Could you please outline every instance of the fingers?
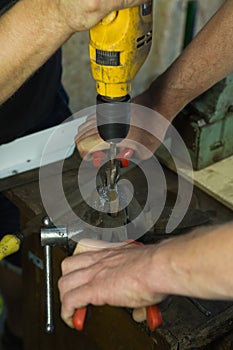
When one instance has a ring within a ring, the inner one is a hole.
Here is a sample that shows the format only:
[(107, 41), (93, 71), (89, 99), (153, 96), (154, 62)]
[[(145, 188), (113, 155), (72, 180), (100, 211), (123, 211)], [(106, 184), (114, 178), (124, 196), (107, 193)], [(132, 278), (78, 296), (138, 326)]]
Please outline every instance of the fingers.
[[(151, 158), (156, 150), (160, 145), (170, 124), (168, 120), (164, 118), (158, 113), (148, 108), (145, 110), (137, 105), (132, 103), (132, 108), (131, 123), (128, 136), (121, 142), (116, 145), (122, 149), (127, 148), (134, 150), (136, 157), (142, 160)], [(96, 116), (94, 115), (88, 117), (86, 122), (79, 128), (79, 132), (76, 138), (77, 147), (82, 157), (86, 156), (93, 148), (96, 150), (105, 150), (109, 148), (109, 144), (103, 141), (100, 137), (98, 133), (96, 121)], [(143, 100), (148, 98), (148, 92), (145, 97), (141, 98)], [(92, 159), (91, 155), (88, 160)]]
[(83, 132), (80, 132), (78, 129), (78, 134), (76, 135), (75, 140), (77, 142), (79, 142), (87, 137), (93, 136), (97, 134), (98, 134), (97, 128), (95, 127), (91, 128), (93, 129), (85, 128), (84, 126)]
[(88, 160), (92, 159), (92, 158), (91, 154), (87, 154), (90, 152), (101, 151), (109, 148), (109, 144), (103, 141), (97, 133), (90, 136), (82, 138), (76, 138), (75, 141), (76, 144), (79, 152), (82, 158), (86, 157), (88, 155), (88, 157), (88, 158), (84, 160)]
[(96, 263), (110, 254), (111, 254), (113, 248), (114, 249), (125, 247), (130, 247), (129, 242), (112, 242), (90, 239), (82, 239), (76, 246), (73, 256), (64, 259), (61, 265), (62, 273), (63, 275), (68, 274), (73, 271), (89, 267), (96, 264)]
[[(109, 149), (109, 143), (105, 142), (99, 135), (96, 124), (96, 117), (97, 116), (93, 115), (87, 118), (86, 122), (79, 127), (78, 134), (75, 139), (76, 144), (79, 152), (82, 158), (87, 157), (85, 160), (91, 160), (92, 156), (87, 154), (91, 152)], [(133, 125), (131, 125), (128, 136), (124, 140), (120, 142), (117, 146), (123, 149), (123, 154), (125, 148), (133, 150), (139, 159), (147, 159), (151, 157), (153, 153), (157, 148), (160, 144), (160, 141), (154, 136), (146, 130)], [(121, 158), (129, 158), (127, 154)]]
[[(62, 276), (59, 280), (58, 284), (60, 290), (61, 300), (63, 300), (63, 297), (66, 292), (89, 282), (93, 277), (100, 267), (98, 263), (102, 261), (105, 258), (109, 256), (113, 252), (111, 249), (95, 248), (96, 251), (92, 251), (84, 252), (74, 255), (63, 260), (62, 265), (61, 263)], [(81, 249), (89, 249), (83, 246)], [(76, 248), (77, 253), (78, 248)]]
[(146, 312), (146, 308), (144, 307), (140, 308), (135, 308), (133, 311), (133, 312), (132, 316), (135, 321), (140, 323), (141, 322), (145, 321), (147, 317)]
[[(61, 316), (65, 323), (72, 328), (73, 328), (73, 316), (75, 313), (76, 309), (81, 308), (87, 306), (87, 302), (85, 301), (86, 300), (90, 300), (90, 291), (89, 293), (90, 288), (88, 286), (84, 285), (82, 287), (73, 289), (65, 294), (62, 301), (61, 312)], [(83, 301), (82, 296), (86, 296), (85, 300), (84, 299)]]
[(133, 156), (133, 152), (135, 152), (130, 148), (126, 148), (122, 149), (117, 155), (117, 158), (120, 159), (129, 159)]
[(128, 246), (128, 244), (124, 242), (120, 242), (116, 243), (94, 240), (88, 239), (82, 239), (76, 247), (74, 255), (63, 260), (61, 267), (63, 276), (60, 278), (58, 283), (60, 291), (61, 299), (63, 302), (63, 297), (68, 291), (86, 284), (92, 279), (99, 267), (98, 263), (107, 256), (111, 254), (113, 248), (115, 249), (120, 248), (123, 246)]
[[(139, 308), (135, 308), (133, 311), (133, 315), (132, 313), (133, 319), (137, 322), (142, 322), (146, 320), (147, 318), (147, 314), (146, 307), (143, 307)], [(153, 299), (153, 303), (154, 305), (158, 304), (166, 298), (167, 296), (159, 294), (156, 294)]]
[(127, 245), (127, 242), (112, 242), (100, 240), (88, 239), (81, 239), (77, 245), (74, 252), (74, 255), (80, 253), (80, 252), (95, 251), (103, 249), (109, 249), (121, 247)]
[(96, 115), (91, 115), (87, 117), (85, 122), (79, 126), (78, 131), (80, 135), (80, 136), (90, 130), (91, 131), (93, 129), (97, 130)]
[(76, 145), (81, 157), (86, 159), (84, 160), (91, 160), (92, 158), (91, 153), (89, 156), (88, 153), (96, 151), (104, 150), (109, 148), (109, 144), (103, 141), (103, 139), (99, 136), (96, 124), (96, 115), (92, 115), (87, 117), (86, 122), (81, 125), (80, 126), (78, 130), (78, 134), (76, 135), (75, 140)]
[(131, 148), (125, 148), (123, 149), (118, 153), (116, 157), (120, 162), (122, 168), (128, 167), (129, 165), (129, 161), (132, 157), (134, 152)]
[[(90, 270), (89, 272), (84, 269), (80, 269), (71, 272), (60, 278), (58, 282), (58, 286), (60, 291), (60, 298), (61, 302), (66, 304), (68, 303), (64, 300), (67, 296), (67, 294), (69, 294), (74, 290), (86, 284), (90, 280), (91, 276)], [(78, 306), (77, 304), (76, 307)]]
[(109, 250), (105, 249), (102, 249), (95, 252), (84, 252), (81, 254), (77, 254), (67, 258), (63, 260), (61, 265), (62, 273), (63, 275), (68, 274), (73, 271), (78, 270), (89, 267), (92, 265), (96, 264), (97, 262), (103, 258), (108, 254), (109, 254)]
[[(88, 252), (83, 252), (65, 259), (62, 264), (63, 277), (61, 277), (58, 283), (62, 305), (61, 315), (64, 321), (70, 326), (72, 326), (72, 318), (76, 309), (84, 307), (89, 304), (98, 305), (102, 305), (106, 304), (118, 306), (139, 307), (134, 313), (134, 318), (139, 322), (145, 319), (145, 312), (142, 306), (156, 302), (154, 294), (147, 288), (148, 284), (141, 281), (138, 277), (142, 271), (141, 264), (145, 264), (143, 271), (147, 270), (146, 266), (151, 266), (151, 259), (148, 251), (152, 247), (138, 246), (131, 244), (126, 244), (123, 249), (118, 245), (112, 249), (105, 248), (102, 241), (100, 246), (95, 242), (93, 243), (87, 240), (83, 240), (82, 244), (82, 248), (88, 250)], [(102, 250), (90, 251), (90, 248)], [(161, 295), (157, 295), (160, 301)]]

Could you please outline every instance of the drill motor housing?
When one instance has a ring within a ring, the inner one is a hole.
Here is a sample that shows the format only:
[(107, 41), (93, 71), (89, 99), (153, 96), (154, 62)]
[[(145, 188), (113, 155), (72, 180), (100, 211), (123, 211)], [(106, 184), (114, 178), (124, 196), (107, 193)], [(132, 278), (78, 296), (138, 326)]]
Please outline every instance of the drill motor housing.
[(150, 50), (152, 39), (152, 1), (148, 1), (147, 3), (139, 6), (112, 12), (107, 16), (103, 20), (90, 30), (90, 45), (89, 45), (92, 74), (96, 82), (97, 98), (97, 125), (100, 136), (106, 141), (118, 142), (126, 137), (129, 129), (130, 113), (130, 101), (131, 83), (137, 73), (143, 64)]

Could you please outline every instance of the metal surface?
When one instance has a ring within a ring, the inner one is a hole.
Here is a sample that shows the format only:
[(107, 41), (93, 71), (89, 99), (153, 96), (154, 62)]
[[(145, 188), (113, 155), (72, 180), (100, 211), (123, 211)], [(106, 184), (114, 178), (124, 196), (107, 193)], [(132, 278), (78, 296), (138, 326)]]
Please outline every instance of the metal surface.
[(205, 307), (201, 302), (196, 299), (192, 298), (188, 298), (197, 309), (203, 314), (208, 317), (210, 317), (212, 314), (212, 312)]
[(41, 259), (36, 255), (29, 250), (28, 253), (28, 260), (32, 262), (35, 266), (42, 270), (44, 269), (44, 265), (42, 259)]
[(110, 142), (110, 146), (109, 155), (110, 160), (101, 167), (98, 178), (99, 179), (98, 192), (101, 200), (92, 200), (98, 204), (96, 208), (97, 210), (101, 207), (113, 217), (117, 216), (119, 209), (119, 202), (120, 200), (118, 191), (118, 187), (117, 183), (120, 177), (120, 169), (121, 167), (120, 160), (116, 159), (117, 153), (117, 148), (115, 142)]
[[(47, 333), (53, 333), (55, 328), (53, 316), (53, 277), (52, 254), (52, 247), (57, 246), (63, 246), (67, 247), (68, 251), (76, 245), (77, 239), (77, 235), (80, 235), (83, 231), (82, 229), (78, 230), (71, 226), (69, 229), (65, 226), (59, 227), (53, 227), (50, 218), (46, 217), (43, 219), (43, 223), (47, 226), (41, 228), (40, 236), (41, 244), (44, 248), (45, 264), (45, 305), (46, 323), (46, 327), (45, 329)], [(74, 240), (75, 237), (76, 243)]]
[(44, 227), (46, 228), (41, 228), (41, 245), (44, 246), (48, 245), (51, 246), (66, 246), (68, 242), (68, 237), (67, 228), (65, 227), (48, 227), (50, 228)]
[(224, 79), (192, 102), (187, 106), (175, 120), (174, 123), (186, 144), (187, 147), (190, 153), (194, 169), (199, 170), (233, 154), (233, 140), (232, 136), (233, 128), (233, 75), (230, 75)]
[(46, 327), (45, 329), (47, 333), (53, 333), (55, 326), (54, 328), (53, 309), (53, 290), (52, 263), (52, 249), (49, 245), (45, 245), (44, 249), (45, 259), (45, 289), (46, 317)]
[(118, 179), (118, 168), (116, 162), (116, 152), (117, 148), (115, 143), (114, 142), (110, 142), (110, 174), (109, 181), (110, 189), (114, 189), (116, 188), (116, 184)]
[(45, 266), (45, 305), (46, 325), (45, 329), (46, 333), (53, 333), (55, 328), (53, 314), (53, 278), (52, 255), (52, 246), (57, 245), (66, 245), (68, 240), (67, 237), (67, 232), (65, 227), (58, 228), (54, 227), (50, 217), (46, 217), (42, 220), (45, 227), (41, 228), (41, 235), (40, 233), (41, 244), (44, 248)]

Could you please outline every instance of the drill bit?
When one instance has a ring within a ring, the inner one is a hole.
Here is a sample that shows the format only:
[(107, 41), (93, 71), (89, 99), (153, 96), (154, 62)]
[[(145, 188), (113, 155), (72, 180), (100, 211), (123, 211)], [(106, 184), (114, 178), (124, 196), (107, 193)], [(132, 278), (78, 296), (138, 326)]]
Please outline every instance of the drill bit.
[(99, 173), (100, 185), (98, 186), (98, 190), (99, 198), (94, 200), (96, 209), (104, 209), (105, 212), (109, 213), (113, 216), (117, 216), (119, 204), (118, 191), (117, 183), (120, 174), (119, 169), (120, 167), (119, 162), (116, 158), (116, 153), (117, 151), (115, 143), (111, 142), (110, 144), (109, 157), (109, 161), (101, 167)]
[(118, 179), (118, 169), (116, 161), (116, 149), (117, 151), (116, 145), (114, 142), (110, 142), (110, 176), (109, 181), (110, 189), (114, 189), (116, 188), (116, 184)]
[(119, 169), (118, 162), (116, 159), (116, 154), (117, 150), (116, 143), (112, 142), (110, 142), (110, 159), (109, 180), (108, 198), (109, 202), (110, 210), (112, 216), (116, 216), (118, 212), (119, 200), (118, 195), (117, 182), (119, 178)]

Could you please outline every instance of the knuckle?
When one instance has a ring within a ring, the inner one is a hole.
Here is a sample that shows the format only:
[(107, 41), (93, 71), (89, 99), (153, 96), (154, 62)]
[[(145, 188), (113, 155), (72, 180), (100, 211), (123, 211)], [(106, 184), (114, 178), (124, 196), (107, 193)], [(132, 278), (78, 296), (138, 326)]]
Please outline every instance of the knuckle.
[(101, 0), (90, 0), (92, 1), (88, 1), (86, 5), (87, 7), (87, 12), (90, 13), (94, 13), (98, 11), (99, 9), (100, 11), (101, 5)]
[(68, 307), (70, 303), (70, 300), (69, 293), (65, 293), (63, 297), (62, 304), (63, 304), (63, 308)]
[(58, 281), (58, 288), (61, 294), (64, 288), (65, 283), (64, 282), (64, 278), (62, 277), (60, 277)]
[(71, 308), (72, 310), (72, 300), (71, 296), (69, 292), (68, 292), (64, 294), (62, 301), (62, 313), (65, 318), (67, 318), (68, 312)]
[(61, 268), (62, 274), (66, 274), (65, 273), (68, 269), (69, 264), (67, 259), (64, 259), (61, 264)]

